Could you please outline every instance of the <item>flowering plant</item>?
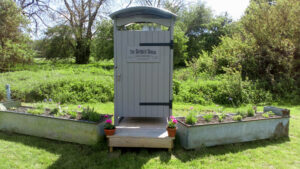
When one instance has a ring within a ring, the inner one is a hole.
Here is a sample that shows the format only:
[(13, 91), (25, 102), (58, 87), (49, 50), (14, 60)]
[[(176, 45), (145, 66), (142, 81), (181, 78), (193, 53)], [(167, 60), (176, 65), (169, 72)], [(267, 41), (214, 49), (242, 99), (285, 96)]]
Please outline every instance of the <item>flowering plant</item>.
[(177, 119), (173, 116), (170, 116), (170, 119), (168, 123), (168, 128), (176, 128), (176, 124), (178, 123)]
[(109, 129), (110, 130), (115, 128), (116, 127), (112, 124), (112, 120), (108, 118), (110, 116), (106, 115), (104, 117), (106, 118), (105, 125), (104, 124), (104, 129)]

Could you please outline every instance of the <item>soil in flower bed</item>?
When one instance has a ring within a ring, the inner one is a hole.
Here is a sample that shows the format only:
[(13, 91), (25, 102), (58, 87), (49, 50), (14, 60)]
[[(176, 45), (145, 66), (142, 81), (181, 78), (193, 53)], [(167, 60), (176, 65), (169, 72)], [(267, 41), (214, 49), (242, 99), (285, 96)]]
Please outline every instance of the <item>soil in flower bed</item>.
[(66, 119), (81, 120), (98, 122), (102, 121), (105, 119), (104, 115), (94, 113), (93, 117), (95, 118), (91, 119), (88, 117), (83, 118), (82, 113), (83, 112), (76, 111), (69, 111), (74, 113), (75, 112), (76, 116), (73, 115), (73, 116), (67, 111), (63, 110), (62, 112), (53, 113), (53, 109), (45, 108), (41, 109), (33, 108), (35, 107), (24, 106), (20, 106), (22, 107), (10, 108), (7, 110), (9, 111), (21, 113), (24, 113), (38, 115), (50, 117), (56, 117)]
[[(197, 122), (193, 125), (202, 125), (213, 124), (228, 123), (244, 121), (251, 121), (267, 119), (276, 118), (282, 118), (282, 116), (277, 115), (273, 114), (269, 114), (268, 113), (269, 117), (264, 117), (263, 114), (267, 114), (262, 112), (258, 112), (253, 115), (255, 116), (249, 117), (244, 117), (240, 120), (234, 120), (234, 116), (238, 115), (236, 114), (226, 114), (225, 118), (220, 122), (217, 114), (214, 114), (212, 119), (210, 121), (206, 121), (203, 115), (197, 116)], [(191, 124), (187, 124), (185, 120), (185, 117), (181, 117), (177, 118), (179, 122), (186, 124), (186, 125), (190, 125)]]

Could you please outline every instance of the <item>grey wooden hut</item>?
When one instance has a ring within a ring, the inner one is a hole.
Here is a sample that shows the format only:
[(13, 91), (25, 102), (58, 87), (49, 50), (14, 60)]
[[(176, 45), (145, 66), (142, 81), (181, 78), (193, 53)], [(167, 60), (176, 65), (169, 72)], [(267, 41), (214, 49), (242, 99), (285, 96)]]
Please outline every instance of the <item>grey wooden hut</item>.
[[(118, 124), (119, 120), (124, 117), (169, 117), (172, 113), (172, 84), (173, 62), (173, 31), (176, 15), (163, 9), (143, 6), (139, 6), (122, 9), (111, 14), (110, 16), (114, 22), (114, 58), (115, 70), (114, 75), (115, 87), (114, 85), (115, 93), (115, 124)], [(143, 30), (129, 30), (125, 28), (132, 23), (144, 23)], [(157, 25), (162, 25), (165, 29), (160, 29)]]

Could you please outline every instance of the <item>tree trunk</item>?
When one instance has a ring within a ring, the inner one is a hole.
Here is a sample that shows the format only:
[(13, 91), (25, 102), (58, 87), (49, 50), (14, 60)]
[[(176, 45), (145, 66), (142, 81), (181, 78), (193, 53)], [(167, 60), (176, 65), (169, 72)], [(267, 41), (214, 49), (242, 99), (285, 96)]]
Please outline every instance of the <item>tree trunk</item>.
[(90, 52), (90, 41), (87, 39), (80, 39), (76, 40), (76, 47), (75, 52), (76, 64), (87, 64), (89, 62)]

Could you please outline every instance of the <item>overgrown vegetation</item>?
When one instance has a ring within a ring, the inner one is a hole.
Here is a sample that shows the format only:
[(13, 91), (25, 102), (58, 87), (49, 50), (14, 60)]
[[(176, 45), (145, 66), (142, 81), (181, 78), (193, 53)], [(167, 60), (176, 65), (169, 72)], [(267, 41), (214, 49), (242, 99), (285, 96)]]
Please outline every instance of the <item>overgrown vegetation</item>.
[(50, 99), (57, 103), (59, 102), (64, 103), (102, 102), (113, 101), (113, 63), (110, 61), (97, 63), (86, 65), (63, 64), (59, 63), (54, 64), (47, 62), (40, 62), (33, 65), (29, 65), (18, 69), (24, 69), (26, 70), (0, 74), (1, 77), (0, 82), (0, 100), (4, 99), (5, 95), (5, 84), (11, 84), (12, 98), (27, 102), (38, 101), (43, 101), (45, 98)]

